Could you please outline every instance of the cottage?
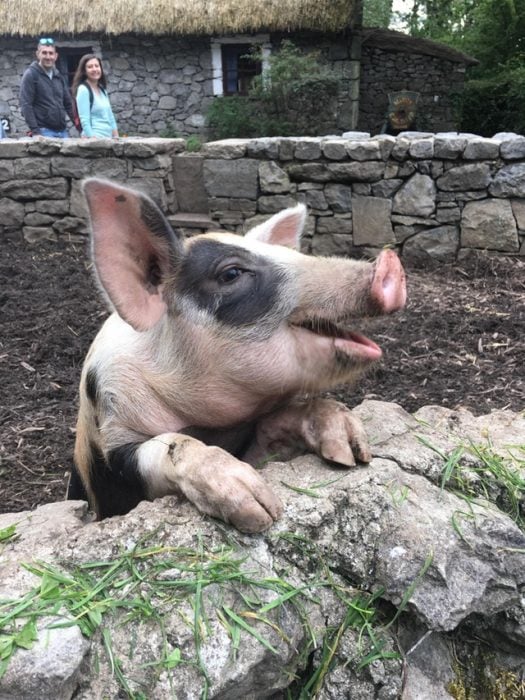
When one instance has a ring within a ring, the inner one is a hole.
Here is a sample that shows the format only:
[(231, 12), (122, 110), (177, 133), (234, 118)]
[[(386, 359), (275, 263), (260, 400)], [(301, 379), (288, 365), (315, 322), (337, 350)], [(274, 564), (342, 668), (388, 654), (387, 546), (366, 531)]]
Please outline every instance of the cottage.
[[(320, 120), (319, 133), (339, 133), (357, 128), (375, 133), (381, 130), (391, 90), (417, 90), (421, 96), (418, 107), (425, 127), (434, 131), (453, 129), (450, 92), (462, 88), (465, 70), (474, 59), (430, 41), (412, 39), (395, 31), (360, 29), (360, 0), (288, 0), (257, 2), (249, 0), (130, 0), (92, 0), (88, 3), (67, 3), (51, 0), (42, 5), (33, 0), (3, 0), (0, 6), (0, 118), (12, 136), (22, 136), (27, 130), (18, 108), (18, 91), (21, 75), (33, 56), (38, 37), (53, 36), (59, 52), (58, 68), (71, 79), (81, 55), (90, 51), (101, 55), (108, 74), (111, 99), (122, 134), (145, 135), (186, 135), (206, 132), (206, 112), (215, 96), (244, 94), (252, 76), (264, 70), (264, 63), (285, 37), (306, 50), (316, 49), (340, 77), (340, 88), (335, 111)], [(260, 62), (245, 57), (251, 46), (259, 48)]]

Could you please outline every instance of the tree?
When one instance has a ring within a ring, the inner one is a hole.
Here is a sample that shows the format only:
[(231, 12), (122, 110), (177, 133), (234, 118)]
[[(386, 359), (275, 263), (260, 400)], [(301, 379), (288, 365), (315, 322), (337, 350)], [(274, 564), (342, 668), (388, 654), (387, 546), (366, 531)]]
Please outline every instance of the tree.
[(525, 133), (525, 0), (414, 0), (413, 10), (405, 17), (411, 35), (426, 37), (448, 44), (473, 56), (480, 61), (479, 66), (470, 69), (464, 95), (460, 98), (461, 128), (491, 137), (496, 131), (509, 130)]
[(363, 7), (363, 25), (366, 27), (389, 27), (392, 18), (393, 0), (364, 0)]

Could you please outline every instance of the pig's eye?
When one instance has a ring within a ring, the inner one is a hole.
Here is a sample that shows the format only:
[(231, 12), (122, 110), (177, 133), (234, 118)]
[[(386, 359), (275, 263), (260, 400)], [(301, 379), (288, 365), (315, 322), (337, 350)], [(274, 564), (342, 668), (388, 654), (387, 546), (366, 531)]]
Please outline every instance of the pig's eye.
[(225, 284), (229, 284), (233, 282), (237, 279), (243, 274), (243, 270), (238, 267), (230, 267), (225, 270), (219, 274), (217, 278), (220, 283)]

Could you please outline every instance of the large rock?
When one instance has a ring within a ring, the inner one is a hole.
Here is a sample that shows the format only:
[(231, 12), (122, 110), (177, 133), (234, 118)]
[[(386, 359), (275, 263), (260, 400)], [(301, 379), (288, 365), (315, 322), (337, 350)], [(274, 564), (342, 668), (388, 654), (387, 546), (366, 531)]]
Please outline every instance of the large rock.
[(205, 159), (203, 166), (203, 173), (205, 188), (209, 196), (224, 197), (239, 197), (255, 199), (257, 194), (258, 186), (258, 174), (259, 162), (254, 159), (245, 159), (229, 160), (219, 158), (215, 159)]
[(358, 196), (354, 196), (352, 208), (353, 212), (353, 239), (355, 245), (369, 245), (380, 248), (395, 241), (391, 220), (391, 210), (392, 204), (390, 199), (376, 197)]
[(449, 191), (457, 191), (482, 190), (486, 188), (491, 181), (490, 165), (487, 163), (473, 163), (449, 168), (442, 176), (437, 179), (437, 185), (440, 190)]
[(510, 202), (506, 200), (489, 199), (466, 203), (461, 217), (461, 241), (462, 247), (514, 252), (519, 249), (519, 242), (516, 222)]
[[(141, 504), (128, 515), (92, 523), (83, 502), (52, 503), (30, 512), (1, 515), (0, 586), (4, 635), (15, 636), (9, 614), (21, 624), (34, 614), (35, 626), (22, 648), (16, 648), (0, 684), (0, 699), (73, 698), (168, 697), (236, 699), (278, 697), (293, 683), (322, 698), (396, 698), (424, 700), (447, 697), (458, 672), (455, 646), (466, 630), (482, 638), (489, 649), (507, 645), (513, 649), (513, 673), (525, 669), (525, 616), (522, 593), (525, 582), (525, 535), (496, 503), (506, 503), (496, 483), (480, 483), (480, 453), (506, 459), (510, 444), (525, 444), (525, 416), (501, 410), (478, 418), (467, 412), (428, 406), (411, 416), (397, 405), (368, 400), (355, 409), (366, 424), (374, 456), (371, 464), (350, 470), (335, 468), (310, 455), (265, 466), (264, 475), (285, 502), (284, 517), (263, 535), (249, 536), (197, 513), (193, 506), (174, 497)], [(453, 457), (462, 465), (460, 483), (469, 485), (469, 501), (444, 487), (445, 466)], [(475, 492), (491, 496), (491, 501), (472, 497)], [(391, 623), (397, 609), (396, 638)], [(14, 607), (29, 600), (16, 616)]]
[(494, 177), (493, 181), (489, 189), (489, 193), (495, 197), (516, 197), (521, 198), (525, 197), (525, 163), (515, 163), (517, 164), (507, 165), (501, 168)]
[[(444, 262), (452, 262), (456, 257), (459, 246), (459, 237), (458, 232), (455, 226), (447, 226), (445, 225), (418, 232), (411, 236), (404, 242), (403, 249), (403, 256), (409, 259), (427, 261), (432, 259)], [(403, 230), (400, 231), (396, 230), (396, 234), (398, 239), (403, 237)], [(408, 236), (410, 232), (406, 230), (405, 235)]]
[(405, 185), (400, 188), (394, 197), (392, 208), (393, 213), (415, 216), (427, 217), (433, 214), (436, 204), (436, 187), (431, 177), (417, 173), (410, 178)]

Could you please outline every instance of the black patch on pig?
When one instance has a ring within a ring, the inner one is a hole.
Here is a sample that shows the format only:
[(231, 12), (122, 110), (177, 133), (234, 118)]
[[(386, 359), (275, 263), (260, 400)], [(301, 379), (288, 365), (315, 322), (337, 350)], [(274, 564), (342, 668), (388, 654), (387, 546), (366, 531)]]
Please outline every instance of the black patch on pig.
[(205, 444), (219, 447), (236, 457), (241, 458), (251, 444), (255, 436), (255, 423), (246, 423), (228, 429), (197, 427), (199, 426), (190, 426), (178, 431), (181, 433), (199, 440)]
[(88, 496), (78, 472), (75, 465), (73, 466), (71, 472), (66, 498), (66, 500), (81, 500), (88, 501)]
[(95, 496), (97, 514), (100, 519), (128, 513), (141, 501), (147, 498), (144, 480), (139, 472), (136, 452), (142, 443), (131, 443), (110, 451), (106, 460), (98, 447), (93, 444), (89, 445), (92, 458), (90, 467), (91, 487)]
[(88, 398), (94, 407), (96, 407), (98, 399), (98, 384), (96, 371), (92, 368), (88, 370), (86, 377), (86, 394)]
[(199, 307), (210, 312), (222, 323), (233, 326), (253, 325), (267, 315), (278, 303), (285, 276), (284, 270), (273, 261), (263, 256), (255, 254), (243, 248), (210, 240), (203, 239), (195, 242), (190, 248), (181, 265), (177, 279), (177, 291), (192, 297)]

